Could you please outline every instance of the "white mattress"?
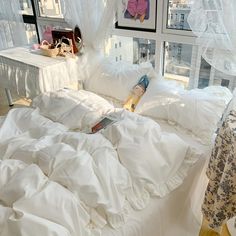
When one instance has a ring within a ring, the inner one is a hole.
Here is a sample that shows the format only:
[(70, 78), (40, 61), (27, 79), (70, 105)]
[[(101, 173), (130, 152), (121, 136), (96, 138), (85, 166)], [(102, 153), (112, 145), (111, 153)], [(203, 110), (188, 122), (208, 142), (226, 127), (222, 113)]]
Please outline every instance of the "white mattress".
[(104, 228), (102, 235), (105, 236), (194, 236), (198, 235), (201, 225), (202, 218), (201, 217), (201, 209), (200, 209), (207, 183), (207, 179), (205, 173), (205, 169), (211, 148), (201, 144), (193, 137), (185, 132), (180, 130), (179, 129), (164, 122), (159, 122), (159, 123), (164, 131), (173, 132), (177, 134), (188, 143), (199, 151), (202, 151), (204, 154), (194, 166), (190, 170), (188, 176), (180, 187), (164, 198), (162, 199), (152, 199), (147, 208), (139, 212), (133, 211), (127, 223), (119, 230), (114, 230), (109, 227)]

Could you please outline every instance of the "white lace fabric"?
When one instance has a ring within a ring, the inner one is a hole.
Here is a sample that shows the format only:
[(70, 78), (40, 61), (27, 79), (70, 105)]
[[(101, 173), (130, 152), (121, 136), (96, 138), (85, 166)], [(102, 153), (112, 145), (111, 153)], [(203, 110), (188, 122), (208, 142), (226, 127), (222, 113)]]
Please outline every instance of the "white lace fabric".
[(236, 75), (236, 30), (235, 26), (236, 22), (236, 0), (210, 0), (194, 1), (190, 0), (191, 11), (188, 18), (188, 22), (193, 32), (197, 37), (197, 43), (203, 47), (202, 56), (207, 62), (218, 70), (224, 73), (231, 75)]

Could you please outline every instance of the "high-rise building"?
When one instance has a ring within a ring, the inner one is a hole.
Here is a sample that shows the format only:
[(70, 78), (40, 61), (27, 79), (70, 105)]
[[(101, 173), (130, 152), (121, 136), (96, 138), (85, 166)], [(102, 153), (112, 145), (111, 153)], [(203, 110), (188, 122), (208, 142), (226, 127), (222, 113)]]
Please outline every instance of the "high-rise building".
[(153, 40), (144, 39), (140, 38), (125, 37), (119, 36), (112, 36), (107, 42), (105, 52), (106, 50), (106, 55), (108, 55), (114, 61), (127, 61), (131, 63), (137, 64), (148, 61), (152, 63), (153, 67), (155, 66), (155, 41)]
[(173, 1), (169, 1), (169, 5), (168, 20), (168, 28), (178, 29), (183, 30), (190, 30), (189, 23), (188, 25), (187, 19), (190, 12), (190, 6), (188, 3), (188, 1), (182, 0), (176, 1), (178, 0), (171, 0)]
[(62, 17), (61, 7), (60, 0), (39, 0), (40, 14), (42, 16), (58, 17)]
[(107, 41), (105, 51), (106, 55), (110, 57), (111, 59), (112, 60), (117, 62), (120, 61), (127, 61), (133, 63), (134, 63), (134, 60), (137, 60), (137, 53), (135, 50), (133, 39), (133, 38), (118, 36), (111, 36)]

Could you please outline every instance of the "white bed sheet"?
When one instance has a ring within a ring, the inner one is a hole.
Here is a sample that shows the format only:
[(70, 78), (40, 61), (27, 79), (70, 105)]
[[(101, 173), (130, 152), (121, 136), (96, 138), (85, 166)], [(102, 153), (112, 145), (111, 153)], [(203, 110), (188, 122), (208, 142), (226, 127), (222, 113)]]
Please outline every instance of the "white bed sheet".
[(173, 132), (180, 136), (186, 142), (198, 150), (204, 153), (199, 160), (189, 171), (188, 177), (186, 178), (181, 186), (165, 197), (161, 199), (156, 198), (151, 199), (150, 203), (147, 208), (141, 211), (132, 211), (128, 221), (123, 227), (118, 230), (114, 230), (106, 226), (102, 232), (102, 236), (197, 236), (200, 230), (202, 218), (201, 211), (201, 204), (203, 200), (204, 194), (207, 184), (207, 179), (205, 172), (206, 164), (210, 155), (211, 147), (200, 144), (194, 137), (182, 130), (165, 122), (158, 121), (163, 131)]

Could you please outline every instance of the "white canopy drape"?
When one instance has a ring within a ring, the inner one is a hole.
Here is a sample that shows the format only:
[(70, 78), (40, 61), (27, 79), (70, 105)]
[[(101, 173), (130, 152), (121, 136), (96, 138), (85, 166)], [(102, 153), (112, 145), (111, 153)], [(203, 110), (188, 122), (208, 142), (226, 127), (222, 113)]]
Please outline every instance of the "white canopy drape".
[(188, 18), (188, 22), (194, 34), (198, 37), (197, 41), (203, 48), (203, 57), (207, 62), (213, 66), (218, 70), (230, 75), (236, 75), (236, 9), (236, 0), (188, 0), (192, 3), (191, 6), (191, 11)]
[(15, 46), (21, 46), (27, 44), (27, 39), (22, 16), (20, 12), (20, 4), (19, 0), (0, 0), (0, 50)]
[(84, 44), (87, 47), (91, 47), (94, 49), (99, 49), (107, 34), (111, 28), (114, 22), (117, 0), (62, 0), (64, 8), (64, 13), (65, 19), (71, 27), (75, 27), (77, 24), (81, 30), (82, 35)]

